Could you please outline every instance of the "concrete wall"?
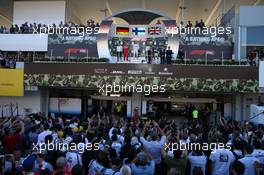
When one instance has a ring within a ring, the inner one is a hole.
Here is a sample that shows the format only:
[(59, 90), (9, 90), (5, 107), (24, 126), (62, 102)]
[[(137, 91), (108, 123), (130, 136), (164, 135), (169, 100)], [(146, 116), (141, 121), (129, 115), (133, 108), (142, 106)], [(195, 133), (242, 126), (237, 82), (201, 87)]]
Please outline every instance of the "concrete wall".
[[(9, 111), (10, 104), (13, 104), (15, 108), (17, 104), (18, 106), (18, 114), (24, 116), (30, 113), (44, 112), (47, 116), (48, 112), (49, 98), (49, 90), (47, 89), (41, 88), (37, 90), (39, 91), (26, 91), (24, 92), (24, 96), (20, 97), (0, 97), (0, 118), (2, 115), (2, 110), (1, 106), (7, 105), (3, 109), (3, 116), (9, 116), (10, 114), (10, 109)], [(15, 112), (14, 115), (17, 115), (17, 112)], [(25, 110), (26, 108), (27, 110), (27, 111)]]
[[(16, 106), (16, 104), (18, 105), (18, 109), (19, 115), (25, 116), (27, 113), (33, 113), (40, 112), (41, 110), (41, 95), (40, 91), (25, 91), (23, 97), (0, 97), (0, 106), (6, 105), (10, 105), (11, 103)], [(7, 116), (10, 115), (10, 110), (6, 106), (3, 110), (3, 116)], [(2, 110), (0, 107), (0, 116), (2, 116)], [(28, 109), (28, 112), (25, 111), (25, 109)], [(13, 115), (16, 115), (16, 111), (15, 114)]]
[(264, 26), (264, 17), (263, 19), (264, 13), (264, 6), (241, 6), (240, 9), (239, 25), (242, 26)]
[[(66, 4), (65, 17), (65, 22), (73, 22), (79, 24), (82, 22), (81, 19), (81, 15), (79, 13), (78, 9), (73, 1), (69, 0), (66, 0)], [(82, 21), (85, 22), (86, 22), (87, 21)], [(83, 23), (85, 24), (87, 23)]]
[(233, 110), (235, 111), (234, 115), (234, 119), (241, 121), (243, 120), (247, 120), (251, 117), (250, 114), (250, 105), (253, 104), (258, 104), (259, 102), (259, 97), (263, 103), (264, 101), (264, 94), (237, 94), (235, 97), (235, 104), (233, 105), (234, 109)]
[(39, 35), (33, 34), (1, 34), (0, 37), (0, 50), (9, 51), (39, 51), (46, 52), (48, 49), (48, 35), (46, 34)]
[(14, 4), (14, 8), (13, 23), (16, 24), (20, 25), (27, 21), (29, 23), (35, 23), (33, 22), (39, 23), (48, 24), (52, 25), (53, 23), (58, 24), (62, 21), (65, 21), (65, 15), (66, 3), (64, 0), (62, 1), (15, 1)]

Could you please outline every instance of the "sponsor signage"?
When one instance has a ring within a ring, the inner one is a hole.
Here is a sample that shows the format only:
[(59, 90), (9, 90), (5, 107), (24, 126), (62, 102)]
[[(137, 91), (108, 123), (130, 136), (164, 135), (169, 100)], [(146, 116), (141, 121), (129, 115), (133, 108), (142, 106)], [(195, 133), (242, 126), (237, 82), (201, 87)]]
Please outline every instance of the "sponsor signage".
[(125, 74), (125, 72), (118, 70), (114, 70), (109, 73), (114, 74), (119, 74), (120, 75)]
[(99, 74), (103, 74), (107, 73), (107, 69), (101, 68), (97, 68), (99, 69), (94, 69), (94, 73)]
[(24, 92), (23, 84), (24, 80), (24, 69), (6, 69), (0, 68), (0, 96), (23, 96)]
[(141, 75), (142, 74), (142, 70), (128, 70), (128, 74)]
[(96, 35), (88, 35), (90, 34), (82, 35), (72, 35), (66, 34), (68, 35), (58, 34), (48, 35), (48, 54), (49, 56), (68, 59), (69, 58), (77, 58), (98, 57), (97, 44), (97, 40)]
[(221, 58), (228, 59), (232, 59), (233, 49), (233, 44), (231, 36), (226, 34), (216, 36), (208, 35), (202, 35), (194, 34), (190, 35), (186, 34), (187, 35), (181, 35), (180, 38), (180, 44), (179, 48), (183, 50), (187, 59), (203, 59), (201, 60), (210, 59), (223, 59)]

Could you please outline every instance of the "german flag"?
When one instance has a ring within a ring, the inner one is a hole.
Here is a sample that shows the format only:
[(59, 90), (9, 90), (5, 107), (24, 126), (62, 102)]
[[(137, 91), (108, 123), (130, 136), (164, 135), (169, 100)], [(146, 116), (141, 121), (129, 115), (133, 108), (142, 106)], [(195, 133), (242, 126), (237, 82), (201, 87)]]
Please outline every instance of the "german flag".
[(127, 27), (117, 27), (116, 30), (116, 34), (119, 35), (129, 35), (129, 28)]

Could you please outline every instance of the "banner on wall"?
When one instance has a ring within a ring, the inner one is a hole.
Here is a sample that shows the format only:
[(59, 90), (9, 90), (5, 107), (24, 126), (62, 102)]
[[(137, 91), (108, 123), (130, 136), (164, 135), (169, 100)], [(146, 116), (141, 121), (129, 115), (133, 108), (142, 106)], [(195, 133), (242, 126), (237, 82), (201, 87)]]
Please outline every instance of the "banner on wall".
[(6, 69), (0, 68), (0, 96), (23, 96), (24, 88), (23, 89), (24, 75), (24, 69)]
[(57, 57), (61, 57), (66, 59), (69, 58), (77, 58), (94, 57), (98, 57), (97, 46), (97, 39), (95, 35), (68, 35), (58, 34), (48, 35), (48, 55), (50, 56)]
[(186, 54), (186, 58), (191, 59), (206, 59), (204, 58), (211, 59), (223, 59), (221, 58), (228, 59), (232, 59), (233, 49), (233, 45), (231, 35), (220, 35), (216, 36), (204, 35), (181, 35), (180, 40), (180, 49), (182, 49)]
[(80, 115), (81, 113), (81, 99), (75, 98), (50, 98), (49, 101), (49, 112), (52, 113), (70, 114)]

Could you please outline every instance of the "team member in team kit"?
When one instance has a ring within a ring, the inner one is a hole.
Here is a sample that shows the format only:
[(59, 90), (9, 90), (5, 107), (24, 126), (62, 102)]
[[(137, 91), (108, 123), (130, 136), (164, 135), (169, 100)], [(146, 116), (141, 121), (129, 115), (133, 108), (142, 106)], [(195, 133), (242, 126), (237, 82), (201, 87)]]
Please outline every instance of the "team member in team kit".
[(128, 61), (129, 51), (129, 47), (127, 43), (125, 43), (123, 47), (124, 60), (125, 62)]
[(172, 62), (172, 58), (173, 52), (170, 47), (169, 45), (168, 48), (166, 51), (166, 58), (167, 64), (171, 64)]
[(121, 44), (119, 43), (116, 48), (117, 54), (117, 62), (121, 62), (122, 60), (122, 54), (123, 48)]
[(138, 43), (134, 43), (132, 44), (133, 50), (133, 57), (134, 59), (138, 58), (139, 54), (139, 44)]

